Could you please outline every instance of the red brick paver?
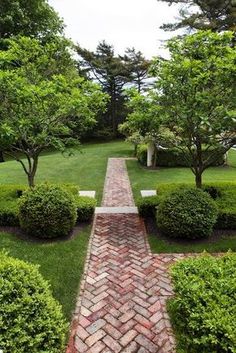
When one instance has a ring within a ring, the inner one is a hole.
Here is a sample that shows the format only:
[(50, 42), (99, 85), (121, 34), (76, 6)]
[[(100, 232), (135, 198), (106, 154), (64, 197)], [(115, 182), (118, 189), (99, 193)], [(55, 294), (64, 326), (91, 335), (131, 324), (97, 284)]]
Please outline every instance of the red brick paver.
[(134, 206), (134, 202), (130, 184), (125, 162), (125, 159), (119, 158), (109, 158), (108, 162), (107, 169), (105, 184), (104, 188), (102, 206), (105, 207), (116, 207), (130, 206), (130, 207)]
[[(147, 244), (144, 224), (137, 214), (97, 214), (95, 217), (84, 280), (81, 285), (81, 290), (71, 330), (71, 337), (66, 353), (80, 353), (84, 352), (95, 353), (116, 352), (139, 353), (144, 352), (175, 353), (175, 343), (166, 307), (166, 300), (173, 294), (169, 275), (167, 269), (177, 259), (182, 258), (184, 255), (152, 255)], [(129, 206), (133, 206), (133, 200), (125, 165), (122, 159), (109, 160), (103, 206)], [(121, 184), (122, 191), (117, 190)], [(113, 173), (115, 168), (117, 174)]]

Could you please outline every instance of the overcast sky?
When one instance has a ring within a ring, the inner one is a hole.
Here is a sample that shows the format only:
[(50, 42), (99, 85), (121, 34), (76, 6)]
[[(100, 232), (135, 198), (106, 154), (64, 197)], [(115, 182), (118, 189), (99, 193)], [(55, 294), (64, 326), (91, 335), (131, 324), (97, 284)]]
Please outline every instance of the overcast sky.
[(104, 39), (110, 44), (113, 44), (117, 53), (122, 54), (127, 47), (134, 47), (144, 53), (147, 58), (160, 54), (165, 55), (162, 41), (174, 34), (166, 33), (159, 29), (160, 25), (167, 22), (172, 22), (178, 14), (177, 7), (173, 6), (169, 7), (166, 3), (162, 3), (155, 0), (49, 0), (50, 3), (64, 20), (66, 26), (66, 35), (86, 49), (95, 50), (98, 43)]

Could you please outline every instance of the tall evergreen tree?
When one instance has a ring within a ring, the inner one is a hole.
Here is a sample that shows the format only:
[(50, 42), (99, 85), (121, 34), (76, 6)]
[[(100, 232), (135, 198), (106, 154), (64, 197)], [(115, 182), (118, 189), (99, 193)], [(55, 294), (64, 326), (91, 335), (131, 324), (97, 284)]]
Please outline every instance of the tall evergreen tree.
[(101, 41), (97, 47), (96, 52), (91, 51), (84, 49), (79, 46), (77, 48), (77, 52), (80, 56), (79, 63), (80, 67), (83, 67), (88, 76), (98, 82), (102, 87), (104, 92), (105, 92), (110, 96), (110, 100), (108, 104), (108, 108), (103, 120), (103, 127), (111, 127), (113, 135), (116, 134), (118, 125), (122, 120), (122, 110), (124, 98), (122, 92), (124, 86), (130, 79), (130, 75), (127, 66), (121, 57), (115, 55), (113, 46), (108, 44), (104, 41)]
[(147, 80), (148, 69), (150, 65), (150, 63), (143, 55), (140, 51), (136, 51), (135, 48), (127, 48), (125, 54), (122, 58), (127, 65), (127, 68), (129, 72), (131, 77), (131, 81), (136, 87), (139, 93), (140, 91), (141, 93), (142, 88), (146, 86)]
[(161, 27), (166, 30), (175, 30), (180, 28), (184, 28), (202, 30), (211, 30), (216, 32), (228, 30), (236, 31), (236, 0), (157, 0), (171, 4), (178, 4), (182, 5), (180, 9), (180, 21), (176, 23), (172, 24), (165, 24)]

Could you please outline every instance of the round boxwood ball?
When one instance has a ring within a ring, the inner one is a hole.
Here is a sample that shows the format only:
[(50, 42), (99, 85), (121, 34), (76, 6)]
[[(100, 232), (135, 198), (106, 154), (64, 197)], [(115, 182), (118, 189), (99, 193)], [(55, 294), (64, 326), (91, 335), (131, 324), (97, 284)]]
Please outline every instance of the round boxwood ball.
[(160, 204), (157, 211), (157, 224), (162, 233), (173, 238), (184, 238), (195, 239), (207, 237), (211, 234), (217, 218), (217, 208), (214, 201), (212, 199), (207, 193), (199, 189), (194, 189), (181, 189), (169, 194)]
[(59, 304), (52, 296), (48, 283), (43, 279), (36, 266), (14, 258), (10, 257), (4, 253), (0, 253), (0, 286), (1, 290), (0, 297), (0, 347), (4, 353), (24, 353), (28, 352), (33, 353), (61, 353), (65, 345), (66, 332), (68, 326), (64, 320), (61, 308)]
[(44, 238), (54, 238), (67, 236), (73, 228), (76, 222), (77, 212), (75, 200), (72, 194), (57, 186), (43, 184), (25, 192), (23, 194), (19, 201), (19, 218), (21, 227), (28, 235)]

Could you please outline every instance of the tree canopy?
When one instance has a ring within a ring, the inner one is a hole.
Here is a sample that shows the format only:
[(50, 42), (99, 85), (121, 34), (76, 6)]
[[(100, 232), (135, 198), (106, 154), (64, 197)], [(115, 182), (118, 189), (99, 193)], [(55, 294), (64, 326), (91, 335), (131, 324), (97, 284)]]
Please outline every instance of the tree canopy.
[(40, 38), (44, 38), (61, 33), (63, 29), (63, 23), (53, 8), (49, 5), (47, 0), (0, 0), (0, 39), (8, 38), (16, 35), (20, 35)]
[[(236, 92), (235, 88), (236, 76), (236, 49), (231, 44), (233, 33), (229, 32), (219, 34), (208, 31), (201, 31), (193, 35), (182, 38), (174, 38), (167, 43), (171, 56), (170, 60), (154, 59), (151, 69), (157, 80), (152, 89), (146, 94), (141, 97), (136, 97), (133, 112), (128, 118), (127, 123), (132, 133), (134, 126), (139, 131), (154, 127), (158, 136), (158, 132), (161, 126), (168, 128), (174, 136), (172, 145), (182, 150), (189, 166), (195, 175), (196, 185), (201, 187), (202, 181), (202, 174), (218, 157), (220, 153), (226, 153), (236, 142)], [(209, 154), (203, 154), (203, 150), (208, 150)]]
[(175, 30), (181, 28), (187, 28), (201, 30), (223, 31), (228, 30), (236, 31), (236, 0), (169, 0), (157, 0), (159, 1), (166, 2), (171, 5), (174, 4), (179, 4), (181, 5), (179, 13), (180, 19), (177, 23), (173, 23), (165, 24), (161, 27), (167, 30)]
[(95, 83), (86, 81), (77, 75), (73, 61), (67, 55), (67, 49), (63, 50), (63, 55), (58, 56), (55, 63), (55, 56), (58, 52), (56, 44), (51, 42), (43, 46), (38, 40), (23, 37), (16, 40), (9, 40), (9, 50), (0, 52), (0, 148), (20, 162), (28, 178), (29, 185), (33, 187), (40, 153), (47, 148), (52, 147), (64, 152), (66, 147), (77, 145), (81, 132), (87, 129), (96, 122), (96, 115), (99, 110), (104, 110), (106, 103), (106, 96)]

